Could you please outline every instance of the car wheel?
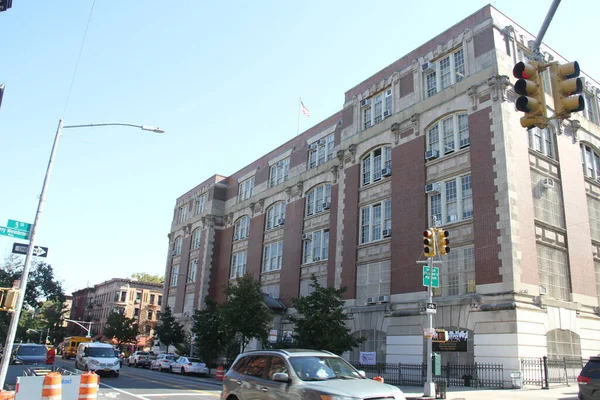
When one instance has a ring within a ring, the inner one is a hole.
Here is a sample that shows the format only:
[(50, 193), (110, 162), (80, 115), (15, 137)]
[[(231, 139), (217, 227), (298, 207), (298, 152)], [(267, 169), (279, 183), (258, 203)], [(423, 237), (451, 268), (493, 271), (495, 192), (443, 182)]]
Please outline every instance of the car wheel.
[(138, 368), (138, 364), (135, 360), (133, 366), (136, 368)]
[(170, 367), (170, 372), (173, 373), (173, 369), (174, 368)]
[(186, 372), (183, 366), (181, 369), (181, 373), (182, 375), (186, 375)]
[(115, 372), (114, 375), (115, 378), (118, 378), (120, 373), (119, 372)]

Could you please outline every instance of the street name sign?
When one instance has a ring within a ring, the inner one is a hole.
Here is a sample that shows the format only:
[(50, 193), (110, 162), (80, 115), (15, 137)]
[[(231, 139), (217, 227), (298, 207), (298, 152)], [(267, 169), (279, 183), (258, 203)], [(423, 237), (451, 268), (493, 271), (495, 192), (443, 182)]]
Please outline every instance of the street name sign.
[[(29, 247), (29, 245), (25, 244), (18, 243), (14, 243), (13, 246), (12, 253), (26, 255)], [(39, 257), (47, 257), (48, 251), (48, 247), (34, 246), (33, 255)]]
[[(431, 274), (432, 281), (431, 286), (435, 288), (439, 288), (439, 268), (437, 267), (433, 267), (433, 271), (432, 269)], [(428, 287), (430, 284), (430, 273), (429, 266), (423, 266), (423, 286)]]
[(11, 228), (8, 227), (4, 227), (0, 226), (0, 235), (1, 235), (18, 238), (19, 239), (27, 240), (29, 237), (29, 232)]
[(29, 232), (31, 228), (31, 224), (19, 221), (9, 219), (7, 225), (8, 228)]

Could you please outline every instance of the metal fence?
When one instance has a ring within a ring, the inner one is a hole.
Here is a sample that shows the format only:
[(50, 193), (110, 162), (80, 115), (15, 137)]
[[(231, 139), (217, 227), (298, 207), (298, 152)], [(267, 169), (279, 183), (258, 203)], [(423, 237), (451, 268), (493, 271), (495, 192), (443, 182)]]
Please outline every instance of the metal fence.
[(580, 357), (568, 357), (554, 358), (543, 357), (539, 358), (525, 358), (521, 359), (522, 383), (528, 385), (538, 385), (544, 388), (548, 388), (550, 384), (561, 385), (559, 384), (567, 385), (575, 383), (580, 372), (587, 361)]
[[(448, 363), (441, 366), (441, 374), (432, 376), (435, 383), (446, 382), (448, 386), (469, 386), (487, 388), (503, 388), (503, 364), (497, 364), (480, 363), (468, 364), (454, 364)], [(385, 382), (395, 385), (420, 386), (426, 382), (426, 364), (408, 364), (400, 363), (396, 364), (382, 363), (378, 363), (374, 365), (364, 365), (354, 362), (351, 364), (360, 370), (364, 370), (368, 378), (372, 378), (376, 376), (380, 376), (384, 378)]]

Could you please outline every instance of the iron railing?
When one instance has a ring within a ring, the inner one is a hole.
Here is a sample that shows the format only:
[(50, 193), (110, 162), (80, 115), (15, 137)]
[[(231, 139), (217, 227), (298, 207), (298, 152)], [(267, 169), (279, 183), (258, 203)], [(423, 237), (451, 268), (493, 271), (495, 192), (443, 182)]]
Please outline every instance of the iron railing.
[(561, 385), (559, 384), (569, 385), (576, 382), (577, 377), (585, 364), (587, 360), (580, 357), (562, 357), (558, 358), (554, 357), (548, 358), (547, 356), (538, 358), (525, 358), (521, 359), (521, 363), (522, 383), (526, 385), (535, 385), (544, 388), (548, 388), (550, 384)]

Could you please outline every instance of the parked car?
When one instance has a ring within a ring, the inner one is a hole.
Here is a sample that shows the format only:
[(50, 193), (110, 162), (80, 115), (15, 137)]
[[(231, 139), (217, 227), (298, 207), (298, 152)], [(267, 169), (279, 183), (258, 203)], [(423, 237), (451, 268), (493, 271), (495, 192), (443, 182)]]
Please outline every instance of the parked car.
[(46, 364), (46, 359), (47, 349), (45, 345), (28, 343), (26, 344), (20, 344), (16, 346), (13, 346), (13, 350), (11, 354), (10, 364), (27, 364), (31, 365), (38, 364)]
[(120, 373), (120, 364), (119, 360), (116, 356), (114, 348), (110, 344), (90, 342), (79, 343), (76, 355), (75, 364), (75, 368), (85, 371), (93, 371), (98, 374), (103, 373), (109, 374), (115, 377), (118, 377)]
[(582, 370), (577, 379), (579, 390), (578, 400), (597, 400), (600, 392), (600, 356), (592, 356)]
[(144, 351), (137, 351), (132, 354), (128, 357), (127, 363), (129, 366), (133, 366), (136, 367), (139, 362), (141, 358), (149, 356), (149, 353)]
[(160, 372), (166, 371), (170, 371), (170, 365), (178, 359), (174, 354), (166, 353), (162, 353), (153, 360), (150, 365), (150, 370), (157, 370)]
[(141, 357), (135, 366), (137, 367), (148, 368), (150, 367), (151, 363), (155, 358), (156, 360), (156, 356), (152, 354), (147, 355), (149, 356)]
[(181, 373), (182, 375), (189, 374), (194, 374), (207, 375), (209, 372), (208, 368), (204, 362), (201, 359), (192, 357), (179, 357), (175, 362), (170, 365), (170, 371), (174, 373)]
[(368, 399), (405, 400), (405, 396), (399, 388), (366, 378), (364, 372), (357, 370), (341, 357), (329, 352), (308, 350), (287, 349), (285, 350), (262, 350), (243, 353), (238, 356), (224, 378), (221, 400), (236, 398), (240, 400), (282, 399), (280, 400), (303, 399), (350, 399), (357, 400)]

